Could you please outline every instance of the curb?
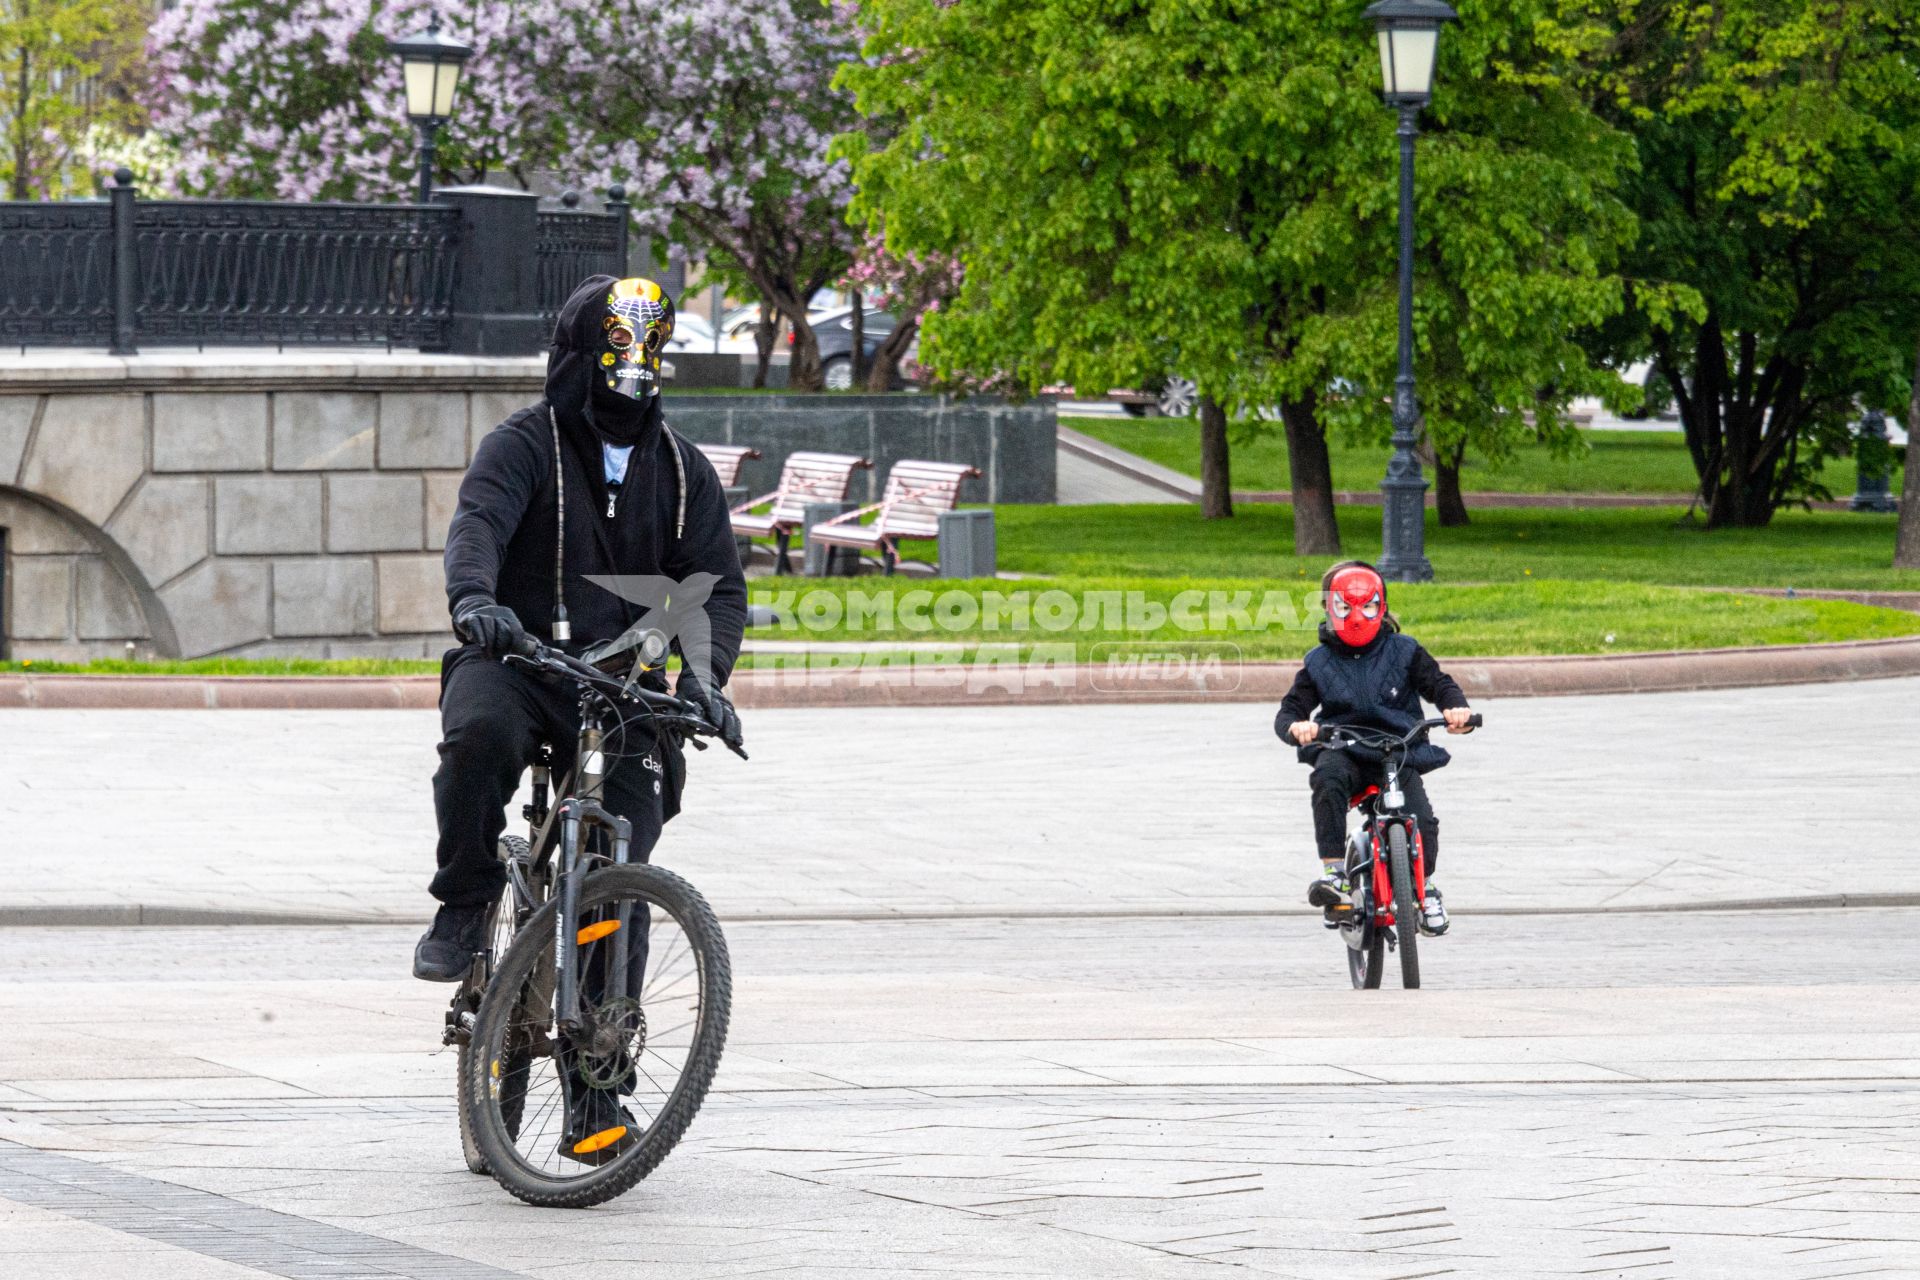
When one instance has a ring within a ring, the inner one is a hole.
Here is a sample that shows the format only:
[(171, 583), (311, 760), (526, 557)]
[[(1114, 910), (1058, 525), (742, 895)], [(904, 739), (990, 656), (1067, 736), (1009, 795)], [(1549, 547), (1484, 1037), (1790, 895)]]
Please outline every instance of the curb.
[[(431, 921), (430, 915), (316, 914), (266, 912), (248, 909), (192, 908), (114, 904), (97, 906), (0, 906), (0, 928), (193, 927), (308, 927), (423, 926)], [(1128, 909), (1124, 908), (1072, 910), (965, 908), (950, 910), (721, 912), (720, 919), (727, 924), (857, 923), (1011, 920), (1105, 920), (1265, 918), (1318, 916), (1318, 909), (1303, 906), (1270, 908)], [(1920, 892), (1890, 892), (1608, 906), (1501, 906), (1455, 909), (1452, 915), (1491, 917), (1765, 912), (1769, 911), (1920, 908)]]
[[(1123, 669), (1011, 662), (956, 665), (928, 660), (881, 661), (850, 669), (831, 656), (824, 665), (813, 665), (803, 654), (795, 665), (739, 671), (729, 687), (739, 707), (756, 710), (834, 707), (1023, 706), (1279, 701), (1294, 679), (1299, 663), (1235, 663), (1199, 658)], [(1823, 644), (1553, 657), (1502, 657), (1447, 660), (1448, 669), (1470, 695), (1499, 698), (1691, 691), (1920, 676), (1920, 636)], [(439, 677), (225, 677), (8, 674), (0, 677), (0, 708), (117, 709), (434, 710), (438, 699)]]

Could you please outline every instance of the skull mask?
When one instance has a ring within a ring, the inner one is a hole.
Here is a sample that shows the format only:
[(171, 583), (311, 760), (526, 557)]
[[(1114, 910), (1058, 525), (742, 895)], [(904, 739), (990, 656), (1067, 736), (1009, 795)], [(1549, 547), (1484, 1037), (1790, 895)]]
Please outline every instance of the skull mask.
[(1325, 603), (1330, 624), (1337, 637), (1351, 648), (1363, 648), (1379, 633), (1386, 610), (1385, 584), (1377, 572), (1365, 564), (1353, 564), (1336, 570), (1329, 579)]
[(641, 402), (658, 393), (662, 351), (673, 332), (675, 313), (671, 298), (655, 283), (640, 277), (617, 281), (608, 292), (601, 346), (598, 356), (599, 375), (608, 390)]

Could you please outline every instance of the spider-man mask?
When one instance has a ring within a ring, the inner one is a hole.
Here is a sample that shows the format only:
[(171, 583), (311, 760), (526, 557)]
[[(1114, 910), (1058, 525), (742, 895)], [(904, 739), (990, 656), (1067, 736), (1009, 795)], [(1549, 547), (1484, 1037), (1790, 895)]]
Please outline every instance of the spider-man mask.
[(1348, 646), (1358, 649), (1370, 643), (1379, 632), (1385, 613), (1385, 586), (1380, 576), (1371, 569), (1361, 566), (1351, 566), (1337, 572), (1330, 581), (1325, 602), (1329, 622), (1337, 637)]
[(597, 373), (607, 389), (639, 401), (658, 394), (662, 350), (673, 332), (675, 313), (672, 301), (656, 283), (639, 277), (617, 281), (608, 292)]

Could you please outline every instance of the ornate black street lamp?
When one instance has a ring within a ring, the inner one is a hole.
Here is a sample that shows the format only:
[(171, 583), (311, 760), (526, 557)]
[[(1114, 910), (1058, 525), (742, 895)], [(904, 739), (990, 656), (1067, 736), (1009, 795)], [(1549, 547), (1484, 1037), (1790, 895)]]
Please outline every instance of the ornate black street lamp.
[(1889, 513), (1898, 511), (1898, 504), (1890, 492), (1890, 470), (1891, 446), (1884, 413), (1878, 410), (1867, 410), (1862, 418), (1855, 438), (1856, 472), (1856, 492), (1849, 504), (1849, 509), (1858, 512)]
[(1399, 111), (1400, 174), (1399, 359), (1393, 403), (1393, 455), (1383, 481), (1383, 552), (1378, 568), (1388, 581), (1425, 581), (1433, 579), (1433, 569), (1424, 554), (1424, 492), (1428, 486), (1414, 450), (1419, 422), (1413, 371), (1412, 282), (1414, 239), (1414, 145), (1419, 110), (1429, 101), (1440, 28), (1458, 15), (1442, 0), (1378, 0), (1364, 12), (1377, 28), (1386, 103)]
[(426, 31), (387, 43), (390, 51), (401, 59), (405, 85), (407, 114), (419, 131), (419, 202), (426, 203), (431, 200), (437, 133), (449, 118), (464, 64), (472, 54), (472, 49), (441, 34), (437, 12), (432, 12)]

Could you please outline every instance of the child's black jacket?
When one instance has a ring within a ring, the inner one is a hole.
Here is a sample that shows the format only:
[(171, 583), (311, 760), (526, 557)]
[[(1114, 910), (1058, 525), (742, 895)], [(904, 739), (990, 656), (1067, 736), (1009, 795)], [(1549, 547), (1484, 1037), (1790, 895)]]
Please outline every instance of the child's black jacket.
[[(1320, 723), (1364, 726), (1405, 734), (1422, 719), (1421, 698), (1443, 710), (1469, 706), (1463, 691), (1420, 644), (1407, 635), (1384, 627), (1367, 645), (1355, 649), (1341, 642), (1324, 623), (1320, 629), (1320, 645), (1309, 652), (1277, 714), (1274, 730), (1284, 738), (1290, 724), (1313, 718), (1318, 707)], [(1451, 759), (1447, 750), (1429, 742), (1420, 744), (1409, 754), (1408, 763), (1420, 774), (1442, 767)], [(1326, 747), (1316, 743), (1297, 748), (1302, 763), (1312, 763)], [(1349, 747), (1353, 755), (1377, 760), (1377, 754)]]

